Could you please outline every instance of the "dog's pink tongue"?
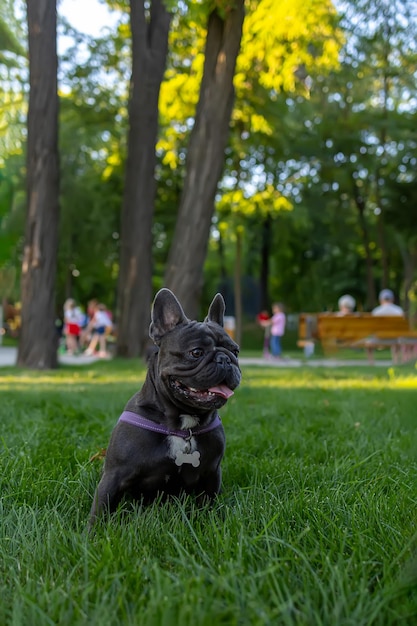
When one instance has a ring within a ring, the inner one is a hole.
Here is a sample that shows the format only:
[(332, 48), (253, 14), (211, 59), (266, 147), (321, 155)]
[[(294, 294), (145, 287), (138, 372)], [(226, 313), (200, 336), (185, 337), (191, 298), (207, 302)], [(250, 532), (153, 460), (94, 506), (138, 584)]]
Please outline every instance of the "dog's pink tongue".
[(214, 393), (223, 397), (227, 399), (233, 395), (234, 393), (230, 388), (225, 385), (219, 385), (208, 389), (209, 392)]

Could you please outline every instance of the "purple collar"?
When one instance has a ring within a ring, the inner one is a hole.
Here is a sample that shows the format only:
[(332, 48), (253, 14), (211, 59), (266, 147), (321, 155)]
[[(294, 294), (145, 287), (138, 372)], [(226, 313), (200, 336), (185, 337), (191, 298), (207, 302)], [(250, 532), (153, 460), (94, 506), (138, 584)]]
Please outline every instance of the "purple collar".
[(122, 422), (165, 435), (171, 435), (184, 438), (182, 439), (190, 439), (192, 436), (206, 433), (216, 428), (221, 425), (221, 420), (219, 415), (217, 413), (213, 422), (203, 427), (196, 427), (184, 430), (178, 430), (170, 429), (163, 425), (147, 419), (135, 413), (128, 411), (124, 411), (117, 422)]

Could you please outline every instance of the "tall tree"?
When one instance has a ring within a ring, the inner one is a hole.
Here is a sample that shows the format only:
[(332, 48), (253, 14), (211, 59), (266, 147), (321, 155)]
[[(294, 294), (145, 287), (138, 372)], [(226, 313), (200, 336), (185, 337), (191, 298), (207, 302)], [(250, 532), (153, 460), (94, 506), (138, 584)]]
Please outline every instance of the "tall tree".
[(168, 259), (164, 283), (177, 294), (189, 316), (193, 317), (197, 316), (202, 284), (203, 268), (206, 256), (217, 185), (223, 169), (224, 153), (228, 136), (228, 128), (232, 111), (234, 95), (233, 80), (237, 56), (240, 48), (244, 15), (244, 0), (237, 0), (228, 6), (223, 15), (216, 10), (209, 15), (203, 75), (194, 126), (190, 136), (187, 156), (186, 173), (179, 209), (175, 232)]
[[(235, 103), (231, 126), (231, 144), (225, 149), (228, 156), (224, 177), (231, 185), (236, 177), (235, 156), (239, 163), (246, 159), (248, 145), (254, 136), (264, 144), (266, 135), (280, 138), (275, 125), (265, 120), (266, 110), (276, 110), (277, 95), (282, 91), (305, 93), (307, 84), (301, 90), (298, 75), (309, 76), (311, 69), (334, 67), (338, 46), (335, 30), (335, 10), (328, 0), (313, 1), (294, 0), (290, 3), (264, 0), (260, 2), (246, 2), (247, 13), (243, 25), (241, 51), (237, 60), (233, 84), (235, 91)], [(180, 164), (187, 153), (185, 180), (174, 239), (171, 248), (165, 277), (166, 283), (180, 293), (185, 303), (192, 299), (187, 312), (194, 315), (203, 279), (203, 266), (213, 211), (212, 201), (217, 189), (210, 183), (222, 168), (224, 150), (219, 150), (214, 160), (212, 146), (216, 141), (218, 132), (222, 132), (224, 148), (227, 129), (218, 122), (223, 113), (219, 103), (222, 97), (226, 98), (226, 88), (220, 84), (223, 75), (216, 69), (212, 60), (205, 59), (204, 78), (200, 90), (200, 99), (194, 125), (188, 122), (193, 115), (188, 105), (187, 115), (180, 118), (178, 114), (177, 96), (178, 90), (187, 105), (194, 104), (194, 84), (196, 76), (200, 77), (201, 57), (197, 44), (181, 77), (178, 68), (163, 86), (165, 95), (170, 95), (171, 104), (167, 108), (167, 122), (173, 114), (179, 120), (181, 132), (192, 126), (191, 137), (186, 151), (181, 141), (176, 144), (168, 132), (160, 146), (166, 152), (164, 162)], [(229, 23), (239, 10), (239, 4), (226, 1), (215, 5), (222, 12), (216, 19)], [(226, 55), (222, 49), (218, 58), (231, 60), (230, 48), (233, 44), (232, 28), (228, 27), (225, 39), (230, 49)], [(202, 127), (210, 132), (201, 133), (197, 117), (202, 109)], [(251, 156), (248, 160), (249, 169), (255, 174), (256, 167)], [(206, 98), (213, 93), (213, 115)], [(246, 180), (248, 187), (251, 177), (249, 171)], [(194, 147), (201, 140), (198, 153)], [(210, 179), (205, 177), (205, 171), (210, 171)], [(185, 75), (190, 68), (189, 77)]]
[(121, 224), (121, 244), (118, 298), (118, 322), (117, 355), (127, 357), (135, 357), (143, 353), (146, 341), (152, 291), (152, 232), (155, 192), (155, 180), (154, 173), (156, 160), (155, 151), (158, 128), (158, 104), (160, 88), (165, 68), (168, 45), (168, 37), (171, 17), (161, 0), (152, 0), (148, 16), (145, 0), (130, 0), (130, 18), (132, 41), (132, 66), (129, 112), (128, 151)]
[(59, 192), (58, 139), (57, 53), (56, 42), (56, 2), (52, 0), (27, 0), (27, 16), (29, 39), (29, 83), (30, 87), (28, 119), (27, 168), (27, 209), (25, 241), (21, 280), (22, 302), (22, 327), (18, 353), (18, 365), (40, 369), (57, 367), (57, 335), (55, 327), (55, 288), (59, 211), (58, 196)]

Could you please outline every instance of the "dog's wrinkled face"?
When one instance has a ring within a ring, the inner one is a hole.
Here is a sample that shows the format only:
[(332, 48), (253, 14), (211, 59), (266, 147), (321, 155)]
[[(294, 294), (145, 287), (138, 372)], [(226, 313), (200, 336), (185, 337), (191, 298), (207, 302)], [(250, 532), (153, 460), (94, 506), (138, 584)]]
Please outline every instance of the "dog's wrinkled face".
[(237, 359), (239, 347), (223, 329), (224, 301), (220, 293), (215, 296), (204, 322), (195, 322), (187, 319), (176, 297), (167, 289), (162, 289), (155, 298), (150, 329), (150, 336), (159, 347), (158, 362), (158, 379), (159, 391), (168, 397), (184, 412), (202, 413), (222, 407), (241, 381), (241, 375)]
[(240, 372), (237, 361), (238, 347), (221, 327), (213, 323), (201, 323), (193, 322), (181, 327), (181, 333), (176, 329), (172, 331), (161, 344), (159, 359), (161, 380), (165, 386), (170, 388), (172, 395), (181, 408), (199, 408), (207, 410), (223, 406), (240, 382)]

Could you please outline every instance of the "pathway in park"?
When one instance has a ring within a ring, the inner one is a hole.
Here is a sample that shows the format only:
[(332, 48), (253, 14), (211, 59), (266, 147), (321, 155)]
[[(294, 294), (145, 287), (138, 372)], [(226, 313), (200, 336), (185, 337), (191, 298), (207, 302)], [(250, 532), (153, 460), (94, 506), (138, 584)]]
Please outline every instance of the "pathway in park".
[[(348, 360), (340, 360), (331, 358), (321, 359), (311, 359), (307, 360), (301, 359), (285, 358), (281, 360), (267, 360), (262, 358), (250, 357), (243, 357), (239, 359), (241, 365), (256, 365), (258, 366), (296, 368), (301, 366), (318, 367), (331, 367), (350, 366), (367, 365), (366, 361)], [(63, 354), (58, 356), (61, 364), (81, 365), (87, 365), (98, 360), (98, 357), (82, 355), (75, 356), (73, 355)], [(16, 365), (17, 349), (12, 347), (0, 347), (0, 366), (11, 366)], [(387, 367), (392, 365), (392, 360), (377, 360), (374, 366)]]
[[(84, 365), (89, 364), (98, 360), (98, 357), (83, 355), (77, 356), (71, 355), (63, 354), (59, 355), (59, 359), (60, 363), (67, 364), (73, 364)], [(17, 348), (11, 347), (6, 347), (0, 346), (0, 366), (13, 366), (16, 364), (17, 354)]]

